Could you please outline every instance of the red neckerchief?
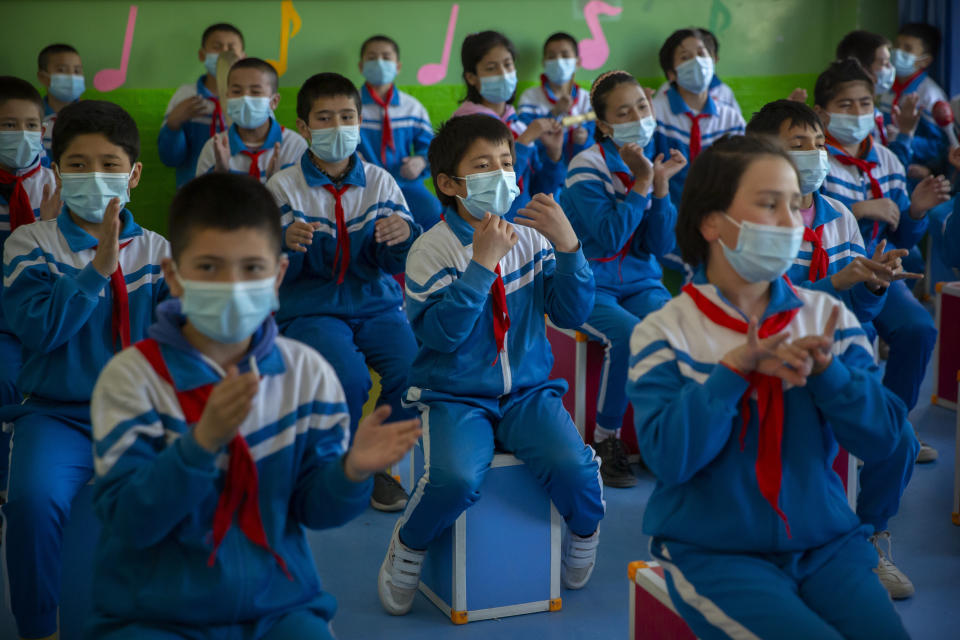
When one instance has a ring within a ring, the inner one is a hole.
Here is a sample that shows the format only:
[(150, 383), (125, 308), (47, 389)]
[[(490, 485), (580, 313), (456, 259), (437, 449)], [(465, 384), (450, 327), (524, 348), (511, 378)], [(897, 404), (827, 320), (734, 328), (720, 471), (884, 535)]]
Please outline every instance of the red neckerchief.
[[(859, 157), (850, 156), (839, 142), (827, 132), (826, 136), (826, 143), (834, 147), (840, 153), (831, 155), (841, 164), (856, 167), (867, 176), (870, 183), (871, 193), (874, 199), (884, 198), (884, 193), (878, 181), (872, 174), (872, 170), (878, 166), (876, 162), (867, 161)], [(873, 143), (872, 136), (867, 136), (859, 145), (858, 156), (867, 156), (872, 149)], [(879, 230), (879, 221), (874, 220), (871, 241), (877, 238)]]
[(211, 116), (210, 133), (210, 137), (212, 137), (221, 131), (225, 131), (226, 128), (220, 101), (216, 96), (209, 96), (205, 98), (214, 102), (214, 110)]
[[(620, 250), (612, 256), (600, 258), (591, 258), (591, 261), (606, 263), (619, 259), (618, 273), (622, 283), (622, 267), (624, 259), (628, 254), (634, 238), (635, 234), (634, 232)], [(635, 183), (635, 178), (630, 173), (615, 171), (610, 171), (619, 178), (626, 188), (627, 192), (631, 191)], [(601, 155), (606, 163), (606, 157), (605, 150), (602, 144), (597, 144)]]
[(395, 150), (395, 146), (389, 113), (389, 106), (395, 90), (395, 86), (391, 84), (390, 88), (385, 97), (381, 98), (378, 94), (368, 82), (366, 86), (371, 98), (376, 104), (382, 108), (383, 112), (380, 152), (381, 159), (384, 166), (386, 165), (386, 149)]
[(0, 184), (15, 184), (9, 203), (9, 219), (11, 232), (21, 225), (29, 224), (35, 221), (35, 216), (27, 193), (23, 185), (24, 181), (39, 172), (42, 167), (39, 163), (36, 167), (26, 173), (19, 176), (0, 170)]
[(251, 162), (248, 172), (249, 176), (254, 178), (259, 181), (261, 177), (261, 171), (259, 167), (259, 157), (269, 149), (265, 147), (257, 151), (251, 151), (247, 149), (240, 150), (240, 154), (248, 156), (250, 158)]
[(814, 229), (805, 226), (803, 240), (811, 242), (813, 249), (810, 266), (809, 278), (811, 282), (815, 282), (827, 276), (829, 261), (827, 253), (823, 247), (822, 236), (824, 225), (820, 225)]
[[(491, 366), (495, 365), (499, 358), (500, 353), (504, 347), (505, 336), (510, 326), (510, 321), (509, 312), (506, 299), (505, 288), (502, 278), (499, 262), (495, 268), (496, 278), (490, 288), (490, 293), (492, 300), (492, 314), (494, 334), (497, 350), (497, 355)], [(444, 214), (441, 214), (441, 220), (446, 222)]]
[(915, 79), (925, 72), (925, 68), (917, 71), (901, 82), (899, 78), (895, 78), (894, 84), (891, 89), (894, 94), (894, 99), (892, 103), (892, 107), (898, 105), (900, 98), (910, 84)]
[[(758, 452), (755, 465), (758, 487), (760, 492), (785, 524), (788, 537), (790, 537), (790, 528), (786, 516), (777, 504), (782, 478), (782, 467), (781, 450), (784, 416), (782, 382), (778, 377), (752, 372), (745, 376), (750, 385), (741, 399), (742, 426), (739, 438), (742, 452), (744, 448), (745, 435), (750, 422), (749, 398), (754, 390), (757, 394), (758, 416)], [(681, 290), (691, 297), (700, 311), (716, 324), (745, 335), (748, 330), (748, 323), (730, 315), (699, 291), (691, 282)], [(758, 335), (761, 339), (777, 334), (789, 325), (800, 309), (796, 308), (779, 312), (766, 319), (759, 328)], [(791, 286), (788, 277), (783, 279)]]
[(702, 139), (699, 120), (703, 118), (708, 117), (713, 114), (705, 113), (701, 113), (695, 116), (690, 110), (683, 113), (691, 120), (690, 142), (689, 146), (690, 150), (690, 162), (692, 163), (701, 151)]
[[(111, 312), (111, 333), (114, 346), (119, 339), (122, 350), (131, 345), (128, 292), (118, 257), (117, 267), (110, 277), (110, 285), (113, 302)], [(119, 250), (125, 248), (133, 240), (129, 240), (119, 245)]]
[(881, 138), (881, 141), (884, 146), (888, 146), (888, 141), (885, 129), (884, 120), (882, 114), (880, 115), (875, 115), (875, 123)]
[[(258, 471), (245, 439), (238, 433), (228, 445), (229, 463), (223, 487), (220, 493), (213, 519), (213, 549), (208, 559), (208, 567), (214, 565), (218, 550), (236, 515), (240, 529), (253, 544), (268, 550), (289, 580), (293, 580), (282, 557), (271, 548), (267, 539), (260, 513)], [(162, 355), (159, 343), (152, 339), (145, 339), (134, 345), (142, 354), (160, 378), (172, 385), (188, 426), (196, 424), (200, 419), (214, 385), (208, 384), (186, 392), (177, 391)]]
[[(544, 96), (550, 104), (556, 104), (557, 100), (551, 96), (548, 90), (548, 84), (549, 80), (545, 74), (540, 75), (541, 88)], [(567, 130), (566, 134), (567, 138), (567, 155), (569, 159), (573, 154), (573, 142), (572, 138), (575, 127), (570, 126)], [(571, 77), (571, 105), (566, 114), (570, 115), (576, 103), (575, 95), (576, 87), (575, 80)]]
[(334, 258), (333, 269), (337, 279), (337, 285), (343, 284), (349, 264), (351, 252), (349, 235), (345, 221), (345, 216), (342, 201), (342, 195), (346, 192), (350, 185), (345, 184), (338, 189), (332, 184), (321, 185), (335, 197), (335, 212), (337, 232), (337, 245)]

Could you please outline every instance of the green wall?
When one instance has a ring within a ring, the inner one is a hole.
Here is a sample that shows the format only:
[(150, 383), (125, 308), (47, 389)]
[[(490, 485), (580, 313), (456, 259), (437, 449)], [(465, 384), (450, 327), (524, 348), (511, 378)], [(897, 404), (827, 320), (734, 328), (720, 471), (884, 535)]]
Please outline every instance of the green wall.
[[(230, 21), (245, 33), (247, 55), (277, 59), (280, 53), (282, 4), (280, 0), (139, 1), (126, 81), (122, 87), (103, 94), (93, 89), (95, 72), (119, 67), (130, 3), (107, 0), (88, 1), (2, 0), (0, 6), (7, 27), (0, 42), (0, 71), (36, 81), (36, 52), (50, 42), (69, 42), (82, 53), (88, 87), (87, 98), (109, 99), (127, 108), (141, 127), (144, 179), (134, 193), (131, 205), (141, 223), (162, 231), (174, 181), (173, 172), (158, 161), (156, 139), (165, 106), (177, 85), (194, 81), (204, 71), (197, 59), (200, 34), (209, 23)], [(896, 26), (897, 0), (608, 0), (607, 4), (621, 9), (619, 15), (598, 18), (610, 48), (610, 56), (599, 70), (577, 73), (580, 84), (588, 84), (602, 69), (626, 68), (654, 88), (663, 82), (656, 55), (662, 40), (675, 28), (692, 24), (710, 27), (720, 39), (719, 74), (732, 86), (746, 115), (769, 100), (785, 96), (795, 86), (811, 87), (816, 75), (831, 58), (837, 41), (849, 30), (862, 27), (892, 36)], [(463, 92), (460, 83), (459, 45), (466, 34), (487, 28), (502, 29), (518, 46), (518, 72), (527, 85), (538, 77), (542, 39), (555, 30), (567, 31), (579, 39), (591, 37), (583, 12), (586, 0), (461, 0), (447, 75), (439, 85), (419, 86), (416, 71), (424, 64), (439, 62), (452, 3), (447, 0), (293, 0), (302, 28), (289, 42), (288, 68), (281, 78), (282, 101), (276, 115), (284, 125), (293, 126), (296, 88), (307, 76), (320, 71), (337, 71), (361, 82), (357, 67), (359, 43), (372, 33), (388, 33), (400, 43), (402, 67), (397, 83), (424, 103), (435, 125), (450, 116)]]

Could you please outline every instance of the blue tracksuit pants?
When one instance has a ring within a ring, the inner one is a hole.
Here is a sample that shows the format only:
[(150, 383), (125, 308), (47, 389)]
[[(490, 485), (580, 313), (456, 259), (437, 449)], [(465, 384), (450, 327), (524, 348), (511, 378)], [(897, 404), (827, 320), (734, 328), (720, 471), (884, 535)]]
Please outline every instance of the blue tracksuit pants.
[(584, 444), (561, 400), (566, 385), (561, 382), (550, 381), (541, 385), (497, 398), (468, 398), (424, 391), (417, 404), (421, 411), (425, 469), (407, 506), (399, 536), (405, 545), (414, 549), (425, 549), (468, 508), (481, 498), (479, 490), (497, 447), (510, 452), (525, 463), (544, 486), (557, 509), (573, 533), (586, 537), (596, 530), (605, 510), (598, 461), (591, 447)]

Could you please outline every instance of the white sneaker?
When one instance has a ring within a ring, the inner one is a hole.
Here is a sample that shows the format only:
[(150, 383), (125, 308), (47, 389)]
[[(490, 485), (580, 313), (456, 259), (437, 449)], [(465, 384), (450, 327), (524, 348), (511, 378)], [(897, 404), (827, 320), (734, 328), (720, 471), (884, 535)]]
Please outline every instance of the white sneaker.
[[(891, 552), (891, 537), (888, 530), (875, 534), (869, 538), (877, 551), (879, 559), (878, 565), (874, 570), (882, 584), (893, 599), (903, 599), (911, 597), (915, 592), (914, 586), (907, 576), (900, 571), (893, 563)], [(886, 553), (882, 550), (880, 544), (881, 540), (886, 540)]]
[(919, 463), (928, 463), (934, 461), (938, 458), (938, 452), (935, 448), (920, 440), (920, 448), (916, 462)]
[(596, 559), (599, 540), (599, 528), (589, 537), (581, 537), (564, 528), (562, 552), (561, 576), (564, 586), (569, 589), (579, 589), (585, 586), (591, 576), (596, 563)]
[(399, 530), (403, 522), (400, 518), (394, 528), (388, 550), (380, 569), (378, 579), (378, 593), (382, 605), (387, 612), (393, 615), (404, 615), (410, 611), (417, 589), (426, 552), (409, 549), (399, 539)]

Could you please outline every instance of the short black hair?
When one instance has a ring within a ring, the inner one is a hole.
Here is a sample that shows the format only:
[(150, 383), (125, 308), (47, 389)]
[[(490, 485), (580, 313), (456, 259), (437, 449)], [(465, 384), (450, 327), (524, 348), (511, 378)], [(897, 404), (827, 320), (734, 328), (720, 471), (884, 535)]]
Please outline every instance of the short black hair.
[(384, 42), (392, 46), (398, 59), (399, 59), (399, 47), (396, 41), (385, 35), (379, 34), (370, 37), (365, 40), (361, 46), (360, 53), (360, 58), (362, 59), (368, 45), (377, 42)]
[(858, 60), (865, 69), (869, 69), (874, 64), (877, 49), (883, 46), (891, 46), (889, 40), (882, 35), (864, 30), (856, 30), (848, 33), (841, 39), (836, 49), (836, 59), (841, 60), (852, 57)]
[(824, 127), (817, 113), (810, 107), (804, 103), (787, 99), (781, 99), (766, 104), (759, 111), (754, 113), (752, 118), (746, 126), (746, 134), (751, 135), (764, 135), (779, 136), (781, 127), (784, 122), (789, 122), (791, 126), (803, 126), (824, 133)]
[(675, 70), (673, 60), (676, 49), (688, 38), (693, 37), (703, 40), (706, 47), (706, 40), (702, 30), (695, 28), (686, 28), (674, 31), (666, 40), (659, 51), (659, 59), (660, 65), (665, 75), (670, 72)]
[[(498, 46), (503, 46), (508, 50), (515, 63), (516, 61), (516, 50), (511, 40), (497, 31), (488, 30), (481, 32), (469, 34), (463, 41), (461, 49), (462, 76), (466, 87), (467, 93), (464, 101), (476, 103), (481, 103), (483, 99), (478, 89), (466, 82), (466, 73), (476, 73), (479, 62), (489, 51)], [(515, 92), (506, 102), (512, 104), (515, 98)]]
[(915, 22), (902, 25), (898, 31), (898, 35), (902, 35), (919, 38), (923, 43), (926, 54), (932, 57), (937, 57), (941, 44), (942, 37), (939, 29), (931, 25), (924, 23)]
[(832, 62), (817, 78), (814, 90), (814, 104), (824, 108), (838, 93), (842, 85), (852, 82), (863, 82), (867, 84), (872, 95), (874, 91), (874, 80), (855, 57)]
[[(606, 120), (607, 96), (619, 85), (625, 83), (638, 84), (637, 80), (629, 73), (625, 71), (612, 71), (600, 75), (594, 82), (590, 92), (590, 101), (598, 120)], [(600, 127), (595, 127), (594, 132), (594, 138), (597, 142), (601, 142), (608, 137), (600, 130)]]
[(547, 46), (552, 43), (565, 41), (571, 44), (575, 53), (579, 56), (579, 49), (577, 40), (571, 35), (565, 32), (555, 32), (548, 37), (544, 43), (543, 50), (545, 55)]
[(213, 24), (207, 27), (204, 31), (201, 38), (201, 47), (205, 46), (206, 41), (210, 35), (216, 32), (228, 32), (236, 34), (241, 39), (241, 45), (245, 48), (245, 40), (241, 31), (233, 25), (228, 23), (223, 22)]
[(0, 105), (9, 100), (13, 100), (18, 99), (33, 102), (37, 107), (39, 112), (39, 116), (42, 120), (45, 111), (42, 97), (35, 87), (29, 82), (20, 78), (12, 76), (0, 76)]
[(706, 47), (715, 59), (717, 57), (719, 49), (719, 43), (714, 33), (703, 27), (697, 27), (697, 31), (699, 31)]
[(247, 68), (259, 70), (268, 75), (274, 94), (278, 89), (278, 75), (275, 68), (270, 64), (264, 60), (259, 58), (252, 58), (248, 57), (236, 61), (230, 68), (230, 73), (236, 69), (240, 69)]
[(309, 115), (316, 100), (322, 97), (346, 96), (352, 99), (356, 105), (358, 121), (361, 115), (362, 108), (360, 95), (355, 86), (350, 80), (340, 74), (329, 72), (324, 72), (312, 76), (306, 80), (299, 90), (297, 97), (297, 116), (305, 122), (309, 122)]
[(456, 198), (443, 194), (437, 183), (439, 174), (457, 176), (457, 166), (475, 140), (482, 139), (494, 143), (507, 142), (515, 159), (515, 150), (513, 137), (509, 128), (497, 118), (482, 114), (453, 117), (441, 125), (430, 144), (428, 158), (435, 189), (438, 198), (443, 205), (456, 208)]
[(282, 251), (280, 212), (275, 200), (269, 191), (257, 180), (242, 174), (212, 172), (193, 179), (176, 192), (169, 209), (167, 238), (169, 239), (172, 257), (176, 262), (198, 232), (207, 229), (230, 231), (242, 229), (254, 229), (267, 233), (278, 257)]
[(49, 60), (52, 55), (63, 53), (74, 53), (79, 55), (77, 49), (72, 46), (67, 44), (58, 43), (49, 45), (43, 48), (38, 55), (38, 71), (47, 71)]
[(59, 112), (53, 129), (52, 160), (59, 164), (60, 158), (73, 139), (80, 135), (89, 134), (103, 134), (111, 143), (123, 148), (132, 164), (138, 160), (140, 149), (140, 137), (136, 123), (129, 113), (120, 106), (110, 102), (99, 100), (82, 100), (68, 105)]
[(738, 190), (741, 178), (752, 162), (764, 156), (775, 156), (783, 158), (794, 167), (788, 152), (776, 141), (766, 136), (750, 136), (726, 135), (699, 154), (692, 164), (686, 179), (679, 209), (676, 230), (677, 243), (684, 261), (694, 267), (708, 263), (709, 245), (703, 237), (700, 229), (702, 221), (710, 214), (728, 210)]

